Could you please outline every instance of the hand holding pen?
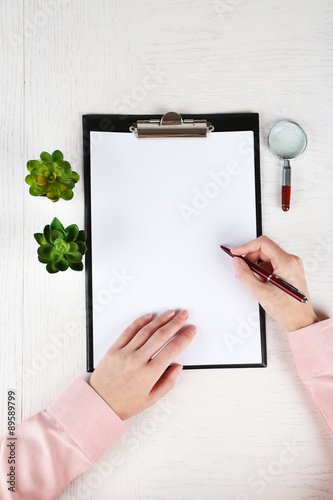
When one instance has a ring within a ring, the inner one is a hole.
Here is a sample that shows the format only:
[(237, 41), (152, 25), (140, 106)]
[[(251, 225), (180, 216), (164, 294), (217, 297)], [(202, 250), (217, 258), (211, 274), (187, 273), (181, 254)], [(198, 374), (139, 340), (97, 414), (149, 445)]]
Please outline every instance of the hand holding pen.
[[(278, 276), (273, 274), (269, 271), (267, 271), (263, 268), (251, 261), (247, 257), (241, 256), (236, 258), (241, 258), (250, 268), (257, 276), (262, 278), (271, 284), (277, 287), (297, 300), (302, 303), (307, 303), (308, 301), (306, 295), (294, 286), (286, 281), (282, 278)], [(235, 256), (230, 249), (222, 245), (219, 247), (230, 256), (234, 258)]]
[[(243, 259), (235, 257), (233, 263), (236, 269), (236, 276), (249, 290), (271, 317), (283, 325), (289, 332), (309, 325), (318, 321), (317, 317), (313, 310), (310, 299), (305, 304), (281, 290), (276, 286), (272, 286), (266, 278), (254, 273)], [(302, 260), (298, 257), (288, 253), (283, 250), (274, 242), (265, 236), (262, 236), (238, 247), (230, 249), (233, 255), (244, 256), (251, 262), (256, 263), (259, 259), (263, 261), (257, 266), (273, 276), (281, 276), (285, 282), (290, 283), (308, 297), (308, 290), (303, 267)]]

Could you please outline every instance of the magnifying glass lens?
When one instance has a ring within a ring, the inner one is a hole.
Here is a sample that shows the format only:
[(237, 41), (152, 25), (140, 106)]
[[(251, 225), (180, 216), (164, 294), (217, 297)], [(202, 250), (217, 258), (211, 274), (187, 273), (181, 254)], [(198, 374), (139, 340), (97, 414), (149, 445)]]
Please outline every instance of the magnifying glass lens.
[(283, 122), (275, 125), (272, 129), (269, 135), (269, 144), (273, 152), (282, 159), (291, 159), (297, 157), (305, 150), (307, 143), (306, 136), (302, 128), (295, 123), (289, 122)]

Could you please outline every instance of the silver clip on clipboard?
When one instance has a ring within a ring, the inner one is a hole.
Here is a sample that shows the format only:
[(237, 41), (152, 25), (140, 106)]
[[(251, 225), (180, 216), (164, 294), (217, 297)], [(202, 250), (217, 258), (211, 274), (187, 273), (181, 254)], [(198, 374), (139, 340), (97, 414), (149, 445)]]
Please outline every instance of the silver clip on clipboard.
[(183, 119), (181, 115), (175, 112), (169, 112), (164, 114), (161, 119), (139, 120), (132, 125), (129, 130), (134, 133), (137, 133), (138, 138), (145, 138), (180, 137), (207, 137), (207, 132), (211, 132), (214, 130), (214, 126), (206, 120), (202, 119), (195, 120), (193, 119)]

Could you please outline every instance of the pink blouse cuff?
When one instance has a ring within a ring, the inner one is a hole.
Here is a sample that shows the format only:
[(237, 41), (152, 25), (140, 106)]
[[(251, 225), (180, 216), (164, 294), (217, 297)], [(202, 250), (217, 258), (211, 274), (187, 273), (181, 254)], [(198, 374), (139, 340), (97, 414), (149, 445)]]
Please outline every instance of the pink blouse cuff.
[(311, 325), (307, 327), (288, 333), (288, 338), (299, 374), (305, 383), (314, 377), (332, 373), (333, 359), (333, 319), (329, 319)]
[(82, 378), (77, 378), (58, 399), (47, 408), (48, 413), (69, 436), (81, 450), (92, 464), (95, 462), (126, 429), (125, 424), (89, 384), (85, 382)]

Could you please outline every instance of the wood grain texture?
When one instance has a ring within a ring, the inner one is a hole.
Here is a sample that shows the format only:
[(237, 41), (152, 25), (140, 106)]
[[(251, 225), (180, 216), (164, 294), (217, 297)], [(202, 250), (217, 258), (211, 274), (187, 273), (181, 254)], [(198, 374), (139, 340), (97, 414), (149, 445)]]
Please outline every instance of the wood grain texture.
[(24, 180), (22, 163), (24, 138), (24, 118), (23, 114), (24, 104), (24, 60), (21, 42), (23, 34), (23, 1), (5, 1), (0, 3), (0, 17), (1, 21), (0, 40), (0, 58), (2, 70), (0, 75), (1, 89), (0, 112), (0, 159), (2, 176), (0, 200), (0, 251), (1, 255), (0, 264), (1, 309), (0, 322), (1, 335), (0, 339), (1, 381), (0, 387), (1, 409), (1, 434), (7, 432), (7, 391), (13, 389), (17, 391), (17, 422), (21, 421), (22, 393), (22, 376), (21, 372), (22, 360), (23, 304), (24, 281), (23, 276), (24, 230), (23, 204)]
[[(26, 161), (46, 150), (61, 149), (76, 171), (82, 175), (82, 143), (81, 116), (85, 113), (160, 113), (171, 110), (190, 113), (251, 111), (260, 112), (263, 228), (265, 233), (289, 251), (303, 256), (313, 303), (323, 315), (332, 316), (333, 270), (332, 123), (333, 45), (333, 7), (329, 0), (258, 1), (238, 0), (137, 0), (82, 0), (78, 2), (67, 0), (2, 0), (0, 9), (3, 26), (1, 33), (2, 66), (1, 133), (1, 163), (4, 174), (1, 186), (1, 344), (0, 359), (3, 372), (1, 391), (2, 401), (8, 387), (15, 386), (23, 396), (22, 415), (24, 419), (46, 406), (63, 391), (74, 378), (85, 373), (84, 273), (71, 273), (49, 276), (36, 259), (36, 244), (32, 236), (56, 216), (65, 223), (83, 224), (83, 181), (77, 185), (73, 201), (55, 203), (30, 197), (23, 181)], [(210, 370), (184, 373), (174, 391), (161, 404), (128, 421), (128, 431), (90, 470), (72, 482), (59, 498), (63, 500), (138, 500), (202, 500), (251, 500), (260, 498), (298, 500), (329, 500), (333, 494), (333, 446), (330, 434), (296, 372), (284, 330), (267, 318), (268, 368), (255, 370)], [(269, 153), (265, 140), (273, 123), (288, 118), (299, 122), (309, 134), (309, 146), (303, 156), (292, 164), (292, 208), (286, 215), (280, 208), (281, 164)]]

